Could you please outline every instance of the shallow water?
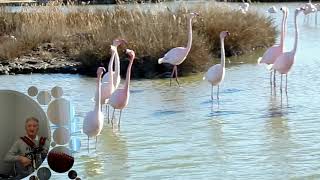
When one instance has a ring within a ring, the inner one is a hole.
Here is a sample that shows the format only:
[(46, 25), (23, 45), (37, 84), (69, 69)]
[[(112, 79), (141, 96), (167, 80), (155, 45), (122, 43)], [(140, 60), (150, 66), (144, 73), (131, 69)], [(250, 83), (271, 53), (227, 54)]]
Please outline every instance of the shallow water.
[[(210, 85), (202, 79), (202, 74), (180, 78), (182, 85), (181, 89), (176, 86), (169, 87), (169, 79), (151, 80), (132, 80), (129, 106), (122, 112), (121, 132), (113, 132), (106, 122), (102, 134), (99, 138), (96, 151), (94, 147), (94, 140), (90, 140), (90, 153), (87, 152), (87, 138), (82, 134), (75, 134), (81, 138), (82, 147), (80, 152), (75, 154), (75, 163), (74, 168), (82, 179), (205, 179), (276, 179), (320, 179), (320, 132), (318, 127), (320, 114), (320, 107), (318, 90), (320, 85), (319, 61), (320, 39), (320, 21), (318, 26), (314, 25), (314, 16), (310, 20), (310, 24), (303, 23), (304, 14), (300, 14), (298, 19), (300, 31), (299, 43), (294, 66), (288, 77), (288, 95), (281, 95), (277, 86), (276, 95), (272, 95), (269, 83), (269, 75), (265, 67), (254, 63), (248, 64), (227, 64), (225, 80), (220, 89), (220, 102), (218, 107), (216, 100), (212, 103), (210, 99)], [(76, 109), (76, 115), (81, 121), (77, 124), (80, 128), (85, 113), (93, 109), (92, 99), (95, 89), (95, 79), (78, 75), (50, 74), (35, 74), (31, 75), (0, 76), (1, 89), (14, 89), (25, 93), (29, 86), (34, 85), (43, 90), (48, 90), (57, 85), (63, 87), (65, 93), (64, 97), (72, 101)], [(289, 50), (293, 47), (294, 32), (293, 17), (294, 8), (298, 3), (275, 4), (277, 8), (283, 5), (289, 5), (290, 11), (286, 43)], [(238, 62), (247, 62), (249, 57), (251, 62), (255, 62), (259, 54), (250, 56), (238, 57)], [(54, 173), (51, 179), (66, 179), (67, 175)], [(274, 4), (257, 4), (262, 13), (268, 7)], [(282, 16), (279, 13), (274, 16), (278, 25)], [(281, 78), (277, 77), (278, 85)]]

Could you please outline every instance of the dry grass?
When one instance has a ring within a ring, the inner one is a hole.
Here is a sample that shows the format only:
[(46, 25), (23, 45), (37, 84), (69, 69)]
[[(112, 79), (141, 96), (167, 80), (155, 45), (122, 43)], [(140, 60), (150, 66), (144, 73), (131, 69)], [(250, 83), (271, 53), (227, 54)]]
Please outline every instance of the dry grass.
[(187, 30), (186, 13), (193, 11), (200, 12), (201, 17), (194, 20), (193, 25), (193, 40), (192, 49), (188, 57), (182, 68), (192, 71), (197, 71), (205, 67), (210, 60), (211, 55), (218, 56), (220, 51), (219, 36), (220, 31), (225, 30), (229, 30), (232, 34), (226, 42), (226, 50), (228, 55), (234, 55), (243, 53), (257, 47), (262, 47), (267, 46), (274, 42), (275, 38), (275, 28), (272, 24), (271, 20), (261, 16), (255, 12), (251, 12), (245, 15), (235, 12), (229, 8), (225, 7), (221, 7), (217, 8), (218, 4), (214, 3), (209, 6), (201, 5), (188, 9), (185, 5), (181, 4), (174, 13), (167, 9), (162, 5), (156, 5), (157, 11), (152, 11), (142, 10), (140, 6), (133, 8), (129, 8), (125, 6), (121, 6), (111, 9), (92, 11), (80, 9), (67, 13), (62, 11), (60, 6), (34, 7), (32, 13), (26, 11), (19, 13), (11, 13), (2, 8), (0, 10), (0, 36), (4, 37), (9, 35), (13, 35), (18, 39), (2, 38), (0, 46), (0, 59), (11, 59), (22, 55), (31, 51), (43, 43), (49, 42), (62, 51), (70, 58), (80, 60), (84, 64), (90, 66), (101, 62), (109, 57), (109, 46), (114, 38), (120, 37), (126, 39), (129, 43), (128, 48), (135, 49), (138, 59), (144, 60), (149, 59), (152, 63), (156, 63), (157, 59), (173, 47), (186, 45), (187, 41)]

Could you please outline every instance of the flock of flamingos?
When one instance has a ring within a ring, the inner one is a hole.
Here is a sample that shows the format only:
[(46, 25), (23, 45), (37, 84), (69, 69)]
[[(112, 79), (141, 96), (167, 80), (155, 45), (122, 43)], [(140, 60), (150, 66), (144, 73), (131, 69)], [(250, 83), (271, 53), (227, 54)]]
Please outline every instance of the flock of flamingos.
[[(97, 141), (97, 137), (100, 133), (103, 127), (104, 119), (104, 114), (102, 111), (102, 105), (106, 103), (107, 118), (109, 123), (111, 122), (113, 129), (116, 122), (119, 131), (122, 111), (128, 104), (130, 93), (130, 79), (131, 69), (135, 56), (135, 51), (126, 48), (126, 53), (129, 57), (130, 62), (127, 69), (126, 77), (123, 88), (119, 88), (120, 80), (120, 66), (119, 55), (117, 49), (118, 46), (128, 44), (124, 39), (115, 39), (110, 49), (111, 51), (111, 57), (108, 66), (108, 71), (102, 78), (102, 76), (106, 70), (102, 67), (97, 68), (97, 88), (95, 98), (95, 104), (94, 109), (86, 114), (83, 123), (83, 131), (88, 137), (88, 151), (89, 149), (89, 137), (96, 137), (96, 143)], [(294, 62), (298, 41), (298, 32), (297, 17), (299, 13), (303, 11), (305, 15), (314, 12), (314, 5), (310, 2), (302, 7), (295, 9), (294, 15), (295, 35), (294, 48), (290, 51), (284, 52), (284, 41), (286, 34), (286, 27), (288, 15), (288, 7), (283, 7), (280, 9), (283, 14), (281, 28), (280, 43), (274, 45), (266, 50), (262, 57), (258, 58), (258, 63), (266, 64), (267, 69), (270, 71), (270, 85), (276, 87), (275, 75), (277, 71), (281, 76), (280, 90), (282, 93), (282, 76), (286, 75), (285, 91), (287, 94), (287, 76)], [(174, 77), (179, 86), (177, 66), (181, 64), (186, 58), (191, 48), (192, 42), (192, 19), (198, 17), (199, 13), (191, 13), (187, 15), (188, 21), (188, 41), (186, 47), (177, 47), (170, 50), (163, 57), (158, 60), (159, 64), (164, 63), (168, 63), (173, 65), (170, 81), (170, 85), (171, 87), (171, 82)], [(231, 34), (227, 31), (222, 31), (220, 34), (221, 48), (221, 62), (209, 68), (205, 74), (203, 79), (208, 81), (211, 85), (211, 98), (213, 101), (213, 87), (217, 85), (217, 99), (219, 103), (219, 84), (223, 81), (225, 73), (225, 59), (224, 40)], [(115, 121), (114, 116), (115, 110), (120, 110), (118, 121)], [(113, 112), (110, 121), (109, 114), (109, 106), (113, 106)], [(271, 7), (272, 11), (276, 11), (274, 7)], [(115, 66), (115, 71), (113, 71), (113, 66)], [(246, 6), (247, 9), (250, 6)]]

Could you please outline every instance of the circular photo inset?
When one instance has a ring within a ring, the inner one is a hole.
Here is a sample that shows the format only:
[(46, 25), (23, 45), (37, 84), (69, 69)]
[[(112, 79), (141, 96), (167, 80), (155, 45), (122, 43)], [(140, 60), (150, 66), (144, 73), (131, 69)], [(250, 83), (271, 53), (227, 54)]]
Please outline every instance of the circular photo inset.
[(45, 113), (38, 103), (29, 96), (19, 92), (10, 90), (0, 90), (0, 131), (2, 135), (0, 138), (0, 174), (17, 179), (21, 179), (28, 176), (40, 166), (45, 158), (49, 149), (51, 136), (48, 119)]
[(67, 144), (70, 140), (70, 134), (69, 130), (64, 127), (60, 127), (56, 129), (53, 133), (53, 138), (56, 143), (56, 144), (63, 145)]
[(56, 99), (50, 103), (48, 107), (47, 112), (48, 117), (53, 124), (60, 126), (68, 125), (69, 122), (72, 117), (72, 110), (71, 106), (70, 101), (67, 100), (63, 98), (59, 98), (61, 99)]
[(58, 98), (62, 97), (63, 93), (63, 89), (61, 87), (57, 86), (56, 85), (53, 89), (52, 87), (51, 93), (54, 98)]
[(71, 179), (75, 179), (77, 176), (77, 172), (74, 170), (70, 170), (68, 173), (68, 177)]
[(39, 168), (37, 172), (37, 177), (38, 175), (39, 180), (46, 180), (50, 179), (51, 175), (51, 172), (49, 168), (45, 167), (40, 167), (42, 168)]
[(38, 95), (37, 94), (37, 99), (39, 103), (39, 104), (44, 105), (48, 105), (51, 100), (51, 96), (49, 92), (47, 91), (40, 91)]
[(36, 96), (38, 94), (38, 90), (37, 87), (33, 86), (32, 86), (28, 88), (28, 95), (32, 97)]
[(29, 177), (29, 180), (38, 180), (39, 178), (37, 176), (33, 175)]
[(69, 149), (63, 146), (59, 146), (54, 148), (49, 152), (47, 159), (49, 166), (52, 170), (59, 173), (63, 173), (69, 171), (72, 167), (74, 163), (74, 158), (71, 153)]

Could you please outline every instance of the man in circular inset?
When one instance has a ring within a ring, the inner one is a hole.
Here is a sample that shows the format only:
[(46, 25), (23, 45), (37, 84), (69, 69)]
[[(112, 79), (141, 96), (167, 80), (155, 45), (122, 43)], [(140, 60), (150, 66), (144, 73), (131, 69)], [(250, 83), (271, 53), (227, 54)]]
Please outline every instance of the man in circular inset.
[(15, 162), (15, 168), (16, 178), (19, 179), (26, 177), (39, 167), (46, 156), (49, 148), (49, 144), (48, 140), (44, 137), (39, 138), (37, 134), (39, 129), (39, 120), (33, 117), (29, 117), (31, 118), (27, 118), (25, 124), (26, 136), (22, 137), (15, 142), (6, 155), (4, 159), (7, 162)]

